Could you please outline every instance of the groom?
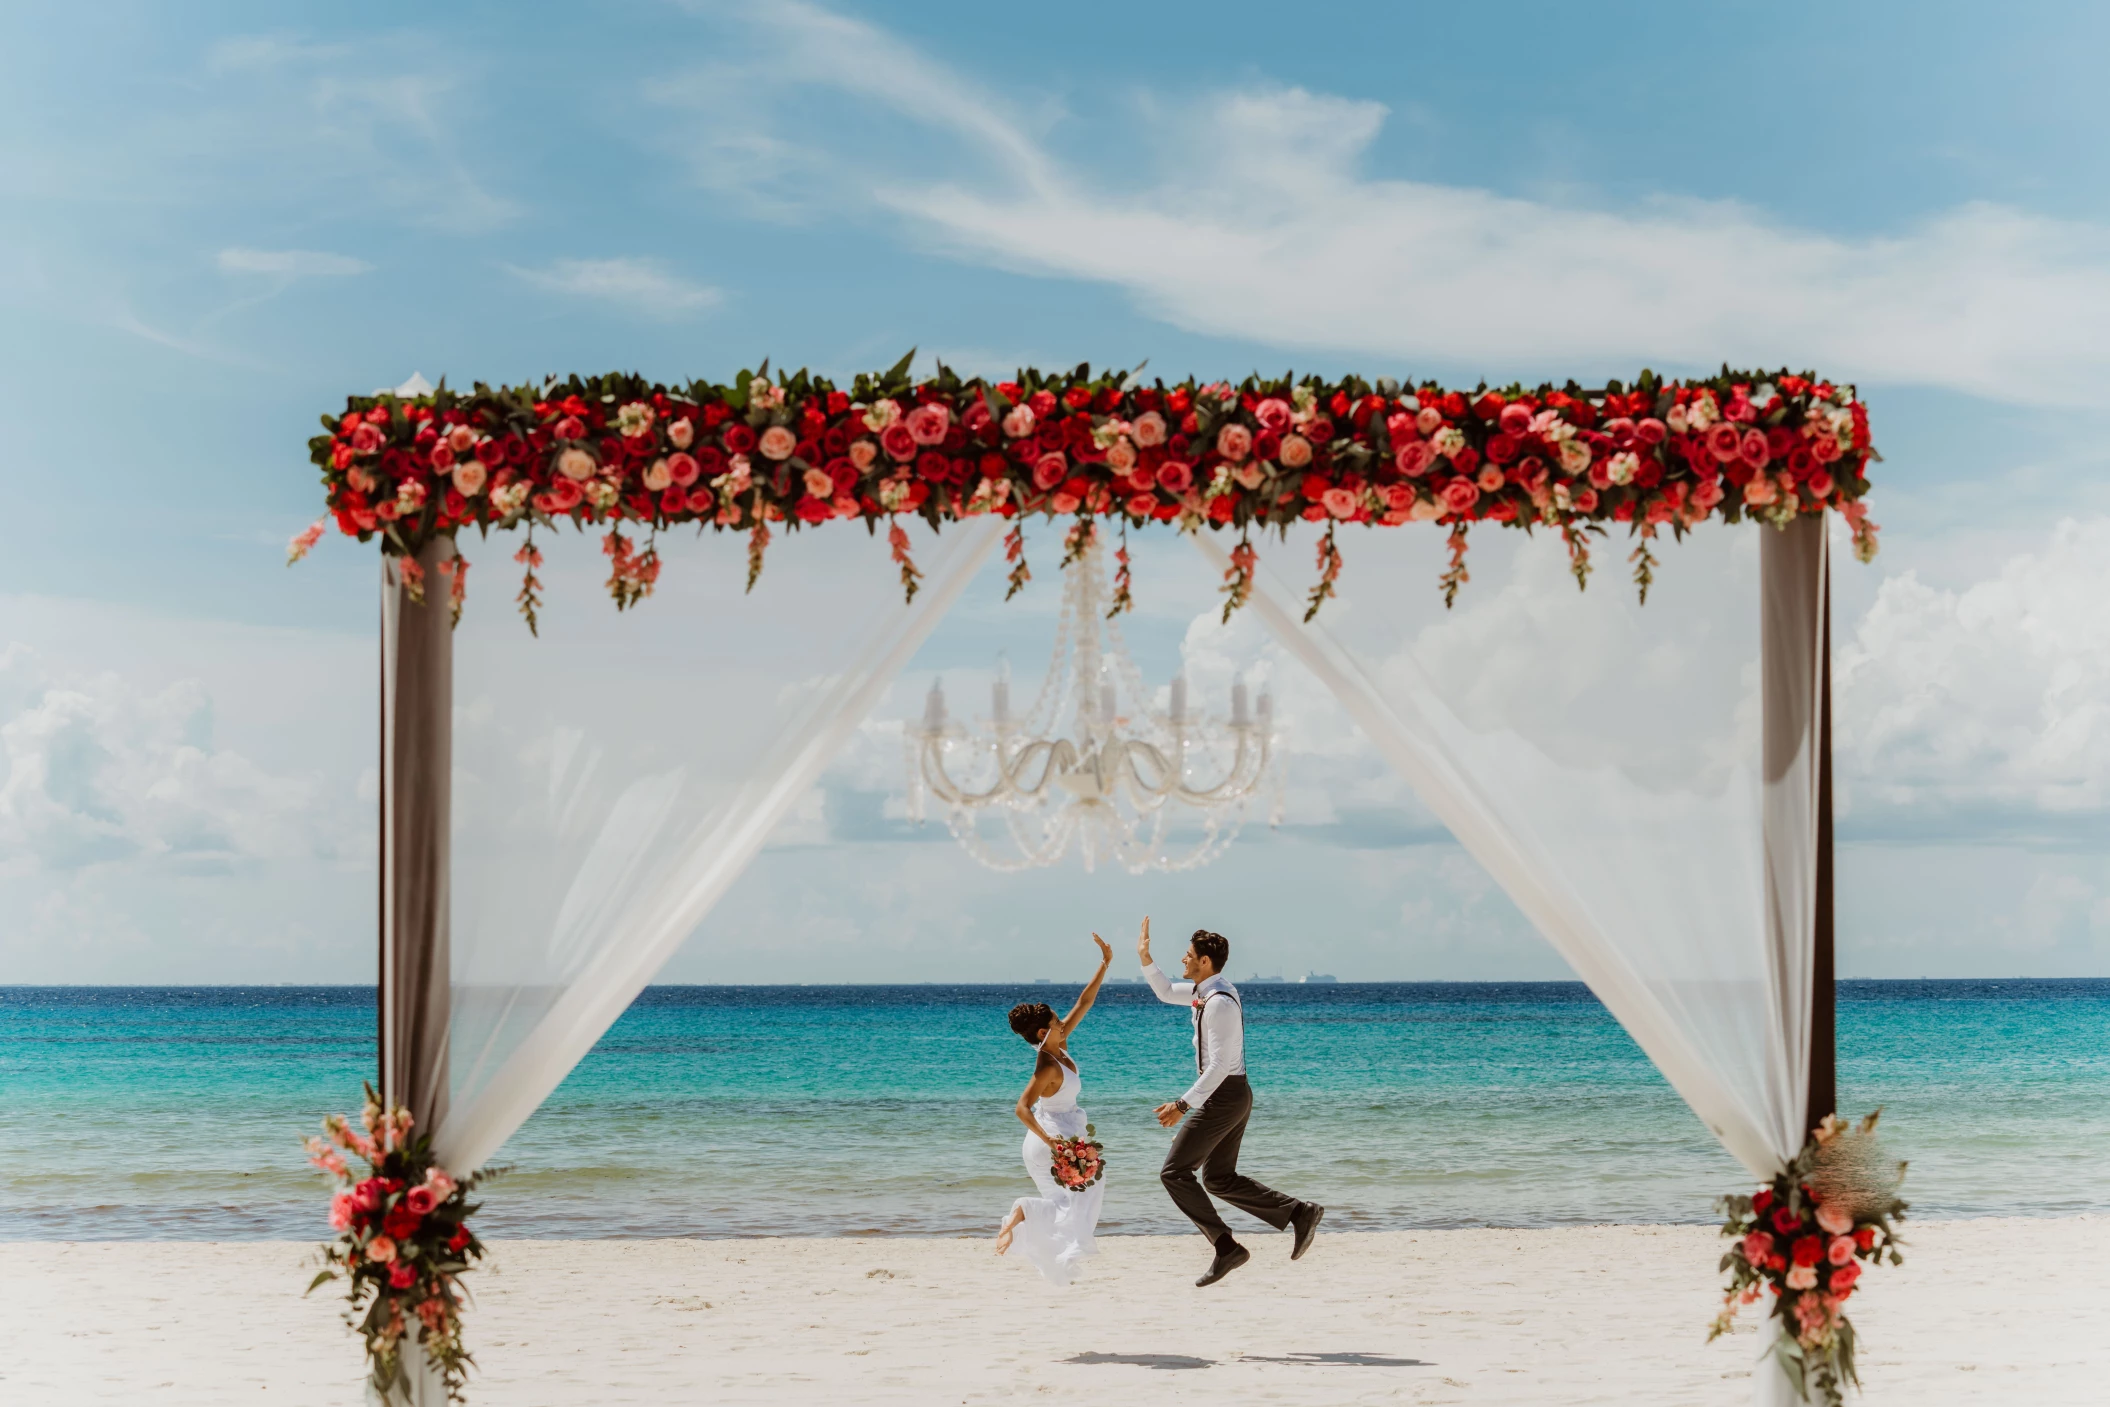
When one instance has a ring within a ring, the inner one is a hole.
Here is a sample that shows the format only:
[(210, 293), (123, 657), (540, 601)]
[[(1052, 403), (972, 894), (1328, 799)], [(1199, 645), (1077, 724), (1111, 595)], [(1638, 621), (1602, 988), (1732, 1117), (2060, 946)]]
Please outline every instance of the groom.
[(1212, 1241), (1216, 1256), (1197, 1286), (1211, 1285), (1252, 1258), (1215, 1211), (1210, 1193), (1276, 1228), (1294, 1230), (1291, 1260), (1300, 1259), (1312, 1244), (1325, 1209), (1273, 1190), (1237, 1172), (1237, 1158), (1253, 1102), (1243, 1059), (1242, 1009), (1236, 989), (1221, 974), (1228, 960), (1228, 940), (1214, 932), (1197, 929), (1182, 960), (1184, 982), (1173, 983), (1151, 960), (1148, 917), (1144, 918), (1138, 943), (1142, 972), (1161, 1002), (1192, 1008), (1198, 1078), (1182, 1098), (1156, 1108), (1158, 1122), (1170, 1128), (1193, 1115), (1175, 1137), (1160, 1176), (1175, 1205)]

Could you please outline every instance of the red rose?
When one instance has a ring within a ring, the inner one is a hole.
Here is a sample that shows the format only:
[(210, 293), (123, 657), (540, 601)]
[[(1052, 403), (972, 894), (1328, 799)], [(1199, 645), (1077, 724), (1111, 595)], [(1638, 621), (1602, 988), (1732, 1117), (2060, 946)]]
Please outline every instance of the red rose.
[(1490, 437), (1486, 447), (1487, 457), (1494, 464), (1506, 464), (1516, 457), (1520, 446), (1519, 441), (1515, 435), (1505, 431)]
[(1705, 441), (1708, 452), (1718, 461), (1725, 463), (1738, 459), (1741, 453), (1741, 434), (1734, 424), (1719, 421), (1706, 432)]
[(389, 1268), (389, 1284), (396, 1289), (407, 1289), (414, 1285), (418, 1277), (415, 1268), (398, 1260)]
[(809, 495), (800, 500), (795, 510), (796, 515), (800, 520), (810, 524), (816, 524), (834, 516), (831, 502)]
[(1799, 1216), (1786, 1207), (1781, 1207), (1773, 1213), (1773, 1223), (1777, 1231), (1783, 1234), (1793, 1233), (1801, 1227), (1802, 1221)]
[(700, 469), (700, 477), (707, 479), (714, 478), (728, 471), (728, 461), (725, 451), (714, 445), (704, 445), (697, 448), (694, 457)]
[(1036, 419), (1044, 421), (1056, 406), (1056, 398), (1051, 392), (1044, 390), (1034, 392), (1027, 402)]
[(1500, 430), (1505, 434), (1513, 437), (1522, 435), (1528, 432), (1532, 416), (1530, 409), (1519, 403), (1512, 403), (1503, 407), (1500, 413), (1498, 422)]
[(724, 433), (723, 440), (726, 450), (733, 454), (750, 454), (754, 451), (757, 441), (757, 434), (748, 424), (736, 422), (728, 427)]
[(1224, 495), (1209, 501), (1208, 516), (1213, 522), (1222, 523), (1230, 521), (1235, 509), (1235, 501), (1231, 495)]
[(447, 1249), (451, 1252), (460, 1252), (469, 1244), (470, 1234), (465, 1227), (458, 1227), (447, 1242)]
[(1139, 493), (1131, 496), (1126, 505), (1126, 510), (1129, 515), (1141, 519), (1147, 519), (1158, 504), (1155, 495), (1147, 493)]
[(1465, 446), (1456, 451), (1451, 457), (1451, 462), (1456, 472), (1462, 475), (1471, 475), (1479, 463), (1479, 453), (1470, 446)]
[(1849, 1261), (1832, 1268), (1827, 1287), (1833, 1294), (1842, 1296), (1854, 1286), (1862, 1272), (1862, 1268), (1857, 1262)]
[(1754, 1214), (1763, 1215), (1773, 1201), (1774, 1194), (1771, 1188), (1762, 1188), (1753, 1194), (1752, 1202)]
[(915, 458), (919, 448), (915, 438), (904, 421), (897, 420), (880, 433), (880, 444), (889, 457), (898, 462), (907, 462)]
[(1254, 457), (1264, 461), (1276, 459), (1280, 455), (1282, 441), (1280, 435), (1271, 429), (1263, 429), (1254, 438), (1251, 452)]
[(1824, 1238), (1813, 1235), (1799, 1237), (1792, 1243), (1791, 1258), (1796, 1266), (1815, 1266), (1824, 1258), (1825, 1250)]
[(1333, 422), (1323, 417), (1314, 417), (1303, 429), (1304, 437), (1316, 445), (1324, 445), (1330, 442), (1336, 433)]
[(1767, 437), (1763, 432), (1753, 429), (1745, 432), (1739, 442), (1739, 455), (1743, 462), (1755, 469), (1764, 467), (1771, 455)]
[(698, 488), (687, 494), (686, 505), (689, 512), (701, 514), (711, 511), (715, 500), (712, 491), (707, 488)]
[(1597, 490), (1589, 488), (1582, 488), (1572, 493), (1571, 502), (1575, 512), (1587, 515), (1595, 512), (1599, 503)]
[(853, 464), (845, 458), (836, 458), (828, 462), (824, 469), (833, 484), (835, 496), (841, 496), (851, 493), (855, 488), (861, 476)]
[(916, 458), (916, 470), (921, 477), (932, 482), (945, 483), (952, 477), (953, 461), (941, 452), (934, 450), (925, 450)]

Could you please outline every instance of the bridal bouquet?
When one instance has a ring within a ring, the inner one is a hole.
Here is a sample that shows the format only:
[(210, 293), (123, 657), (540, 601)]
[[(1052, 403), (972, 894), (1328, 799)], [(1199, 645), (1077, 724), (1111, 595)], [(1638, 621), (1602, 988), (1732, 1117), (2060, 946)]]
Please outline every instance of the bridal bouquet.
[(1779, 1333), (1773, 1349), (1804, 1400), (1840, 1407), (1845, 1383), (1859, 1385), (1854, 1365), (1855, 1332), (1842, 1309), (1856, 1289), (1864, 1264), (1902, 1263), (1894, 1223), (1902, 1221), (1908, 1205), (1895, 1195), (1906, 1165), (1885, 1158), (1874, 1136), (1877, 1113), (1852, 1126), (1828, 1115), (1807, 1146), (1773, 1181), (1747, 1196), (1728, 1196), (1717, 1204), (1726, 1216), (1721, 1235), (1735, 1240), (1720, 1264), (1729, 1277), (1723, 1309), (1712, 1325), (1709, 1340), (1727, 1333), (1739, 1308), (1770, 1292)]
[(1105, 1166), (1103, 1146), (1093, 1138), (1094, 1128), (1088, 1124), (1084, 1136), (1056, 1139), (1051, 1146), (1052, 1175), (1063, 1187), (1080, 1191), (1093, 1185), (1103, 1177)]
[[(467, 1196), (488, 1174), (479, 1172), (459, 1181), (433, 1162), (427, 1136), (411, 1137), (412, 1117), (402, 1108), (385, 1109), (370, 1084), (359, 1128), (337, 1114), (324, 1119), (325, 1136), (306, 1139), (310, 1161), (336, 1181), (329, 1222), (339, 1234), (320, 1249), (326, 1267), (312, 1279), (308, 1292), (342, 1275), (348, 1282), (346, 1321), (365, 1337), (371, 1387), (384, 1403), (400, 1387), (406, 1401), (410, 1390), (402, 1364), (403, 1339), (413, 1329), (427, 1359), (439, 1368), (450, 1401), (461, 1401), (471, 1356), (462, 1346), (460, 1275), (481, 1258), (484, 1249), (465, 1222), (477, 1208)], [(346, 1154), (366, 1163), (366, 1176), (354, 1174)]]

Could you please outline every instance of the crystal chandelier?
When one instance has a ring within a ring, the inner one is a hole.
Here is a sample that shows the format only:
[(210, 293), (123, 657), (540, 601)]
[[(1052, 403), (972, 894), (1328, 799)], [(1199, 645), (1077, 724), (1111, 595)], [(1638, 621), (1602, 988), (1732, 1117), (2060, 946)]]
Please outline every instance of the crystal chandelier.
[(1264, 687), (1251, 707), (1243, 678), (1233, 680), (1228, 721), (1190, 711), (1184, 673), (1172, 677), (1166, 710), (1159, 713), (1108, 609), (1102, 549), (1093, 535), (1065, 566), (1062, 605), (1050, 664), (1037, 699), (1022, 717), (1011, 712), (1008, 663), (1001, 662), (992, 690), (990, 717), (971, 728), (951, 720), (941, 681), (932, 682), (921, 722), (906, 726), (909, 815), (921, 823), (930, 797), (943, 807), (952, 834), (980, 864), (1004, 872), (1055, 864), (1076, 841), (1087, 872), (1106, 859), (1134, 873), (1195, 869), (1219, 856), (1237, 836), (1252, 801), (1272, 775), (1275, 785), (1273, 822), (1280, 821), (1280, 769), (1272, 765), (1272, 700)]

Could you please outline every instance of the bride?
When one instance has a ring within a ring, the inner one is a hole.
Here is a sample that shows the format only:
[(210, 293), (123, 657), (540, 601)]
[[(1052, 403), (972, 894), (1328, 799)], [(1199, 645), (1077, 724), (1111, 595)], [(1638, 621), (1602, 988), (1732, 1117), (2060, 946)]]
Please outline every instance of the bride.
[(1025, 1168), (1042, 1195), (1018, 1199), (1002, 1224), (996, 1242), (996, 1253), (1003, 1256), (1013, 1245), (1052, 1282), (1067, 1285), (1075, 1276), (1079, 1260), (1096, 1253), (1094, 1235), (1106, 1186), (1104, 1176), (1082, 1191), (1064, 1187), (1052, 1175), (1051, 1146), (1056, 1139), (1081, 1136), (1087, 1132), (1087, 1114), (1077, 1104), (1081, 1083), (1078, 1067), (1067, 1049), (1067, 1040), (1093, 1005), (1111, 960), (1110, 946), (1095, 933), (1091, 936), (1102, 954), (1098, 970), (1069, 1013), (1058, 1020), (1046, 1002), (1020, 1003), (1009, 1012), (1010, 1027), (1037, 1050), (1035, 1072), (1015, 1106), (1015, 1113), (1028, 1130), (1022, 1149)]

